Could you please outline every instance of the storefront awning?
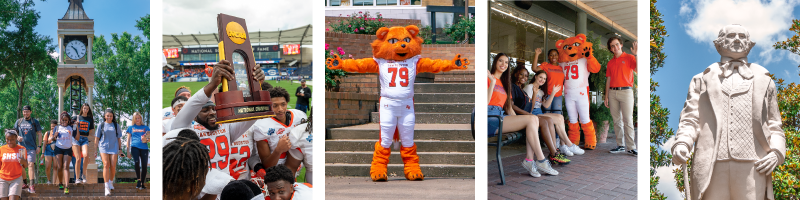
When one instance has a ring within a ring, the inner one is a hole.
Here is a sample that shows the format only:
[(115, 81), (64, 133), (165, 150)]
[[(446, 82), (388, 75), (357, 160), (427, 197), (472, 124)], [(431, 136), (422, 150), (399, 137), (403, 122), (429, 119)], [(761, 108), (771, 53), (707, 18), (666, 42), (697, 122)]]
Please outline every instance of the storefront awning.
[[(250, 40), (252, 44), (263, 43), (270, 43), (282, 45), (283, 44), (292, 44), (311, 45), (313, 41), (312, 39), (313, 25), (308, 25), (286, 30), (272, 31), (263, 31), (249, 32)], [(162, 48), (179, 48), (188, 46), (205, 45), (217, 45), (219, 42), (217, 33), (208, 33), (206, 34), (171, 35), (162, 35), (163, 37)]]

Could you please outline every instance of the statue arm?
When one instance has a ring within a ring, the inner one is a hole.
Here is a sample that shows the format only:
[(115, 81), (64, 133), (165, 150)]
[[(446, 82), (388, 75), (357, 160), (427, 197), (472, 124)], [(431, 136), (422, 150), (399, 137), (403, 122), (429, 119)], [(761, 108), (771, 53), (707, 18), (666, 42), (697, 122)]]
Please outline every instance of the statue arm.
[(765, 99), (765, 103), (767, 103), (767, 119), (766, 124), (769, 132), (767, 137), (770, 147), (771, 151), (777, 151), (778, 161), (776, 166), (782, 164), (784, 161), (786, 153), (786, 140), (785, 135), (781, 127), (781, 119), (780, 112), (778, 109), (777, 97), (775, 83), (771, 80), (767, 89), (767, 93)]
[(686, 146), (689, 150), (693, 149), (693, 146), (700, 128), (699, 123), (699, 112), (698, 108), (699, 104), (699, 99), (704, 83), (702, 79), (702, 74), (697, 74), (691, 81), (686, 101), (680, 115), (679, 126), (676, 136), (676, 141), (672, 149), (674, 152), (675, 147), (682, 144)]

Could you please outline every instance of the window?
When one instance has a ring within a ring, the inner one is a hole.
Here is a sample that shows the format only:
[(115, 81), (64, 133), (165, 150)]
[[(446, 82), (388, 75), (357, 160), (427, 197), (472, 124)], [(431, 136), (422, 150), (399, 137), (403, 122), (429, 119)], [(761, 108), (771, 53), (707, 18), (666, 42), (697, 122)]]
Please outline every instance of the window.
[(373, 5), (373, 0), (352, 0), (353, 4), (353, 6), (373, 6), (374, 4)]
[(379, 6), (396, 5), (398, 5), (397, 0), (376, 0), (376, 5)]
[(217, 61), (217, 54), (200, 54), (200, 60), (208, 61), (210, 60)]

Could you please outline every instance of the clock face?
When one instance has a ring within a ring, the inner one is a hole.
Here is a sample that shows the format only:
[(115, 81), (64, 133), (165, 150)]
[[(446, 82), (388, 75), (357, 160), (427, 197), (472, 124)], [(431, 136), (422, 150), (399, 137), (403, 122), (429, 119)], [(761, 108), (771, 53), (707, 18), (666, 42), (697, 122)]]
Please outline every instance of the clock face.
[(78, 40), (72, 40), (66, 45), (65, 50), (66, 56), (67, 56), (71, 59), (76, 60), (80, 59), (84, 57), (86, 53), (86, 45), (82, 42)]

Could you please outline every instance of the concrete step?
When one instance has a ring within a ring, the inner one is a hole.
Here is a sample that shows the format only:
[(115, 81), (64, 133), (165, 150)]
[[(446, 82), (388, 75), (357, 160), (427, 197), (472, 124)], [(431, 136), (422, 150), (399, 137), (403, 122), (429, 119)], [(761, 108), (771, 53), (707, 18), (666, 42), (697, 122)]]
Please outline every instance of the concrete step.
[[(98, 184), (70, 184), (69, 188), (70, 193), (65, 195), (63, 190), (59, 190), (57, 184), (37, 184), (35, 187), (36, 190), (34, 194), (29, 193), (25, 190), (23, 190), (23, 199), (47, 199), (51, 197), (60, 198), (75, 198), (92, 197), (92, 199), (105, 196), (104, 191), (104, 186), (103, 182)], [(138, 190), (140, 189), (135, 188), (135, 184), (131, 183), (114, 183), (115, 188), (112, 192), (112, 197), (122, 197), (122, 199), (127, 199), (124, 197), (132, 197), (128, 199), (138, 199), (142, 197), (150, 197), (149, 182), (144, 186), (149, 189)]]
[(475, 88), (475, 84), (463, 83), (414, 83), (414, 92), (417, 93), (474, 93)]
[[(475, 155), (474, 153), (448, 152), (418, 152), (420, 164), (444, 164), (467, 165), (474, 165)], [(373, 151), (364, 152), (334, 151), (326, 151), (325, 162), (328, 163), (338, 163), (361, 164), (368, 164), (372, 162), (373, 155)], [(389, 164), (403, 164), (403, 162), (399, 151), (392, 151)]]
[[(449, 141), (427, 140), (414, 140), (419, 152), (464, 152), (475, 153), (475, 141)], [(370, 140), (325, 140), (325, 151), (351, 151), (374, 152), (374, 146), (377, 141), (376, 139)]]
[(414, 93), (414, 102), (417, 103), (475, 103), (475, 96), (474, 91), (467, 93)]
[[(415, 113), (415, 123), (418, 124), (469, 124), (470, 122), (471, 113), (437, 113), (419, 112), (422, 110), (418, 110)], [(370, 117), (371, 123), (378, 123), (380, 114), (377, 112), (372, 112)]]
[[(475, 169), (474, 165), (458, 165), (436, 164), (420, 164), (421, 171), (425, 176), (426, 178), (433, 177), (456, 177), (475, 178)], [(325, 163), (325, 176), (355, 176), (368, 177), (371, 164), (341, 164)], [(403, 168), (403, 164), (389, 164), (387, 174), (391, 177), (404, 177)]]
[[(470, 124), (415, 124), (414, 136), (415, 140), (473, 140), (471, 133)], [(327, 139), (366, 139), (377, 140), (380, 136), (380, 127), (378, 123), (370, 123), (366, 124), (332, 129), (326, 138)]]
[[(416, 112), (439, 113), (471, 113), (474, 107), (474, 103), (414, 103), (415, 110)], [(380, 108), (380, 103), (376, 103), (376, 107)]]

